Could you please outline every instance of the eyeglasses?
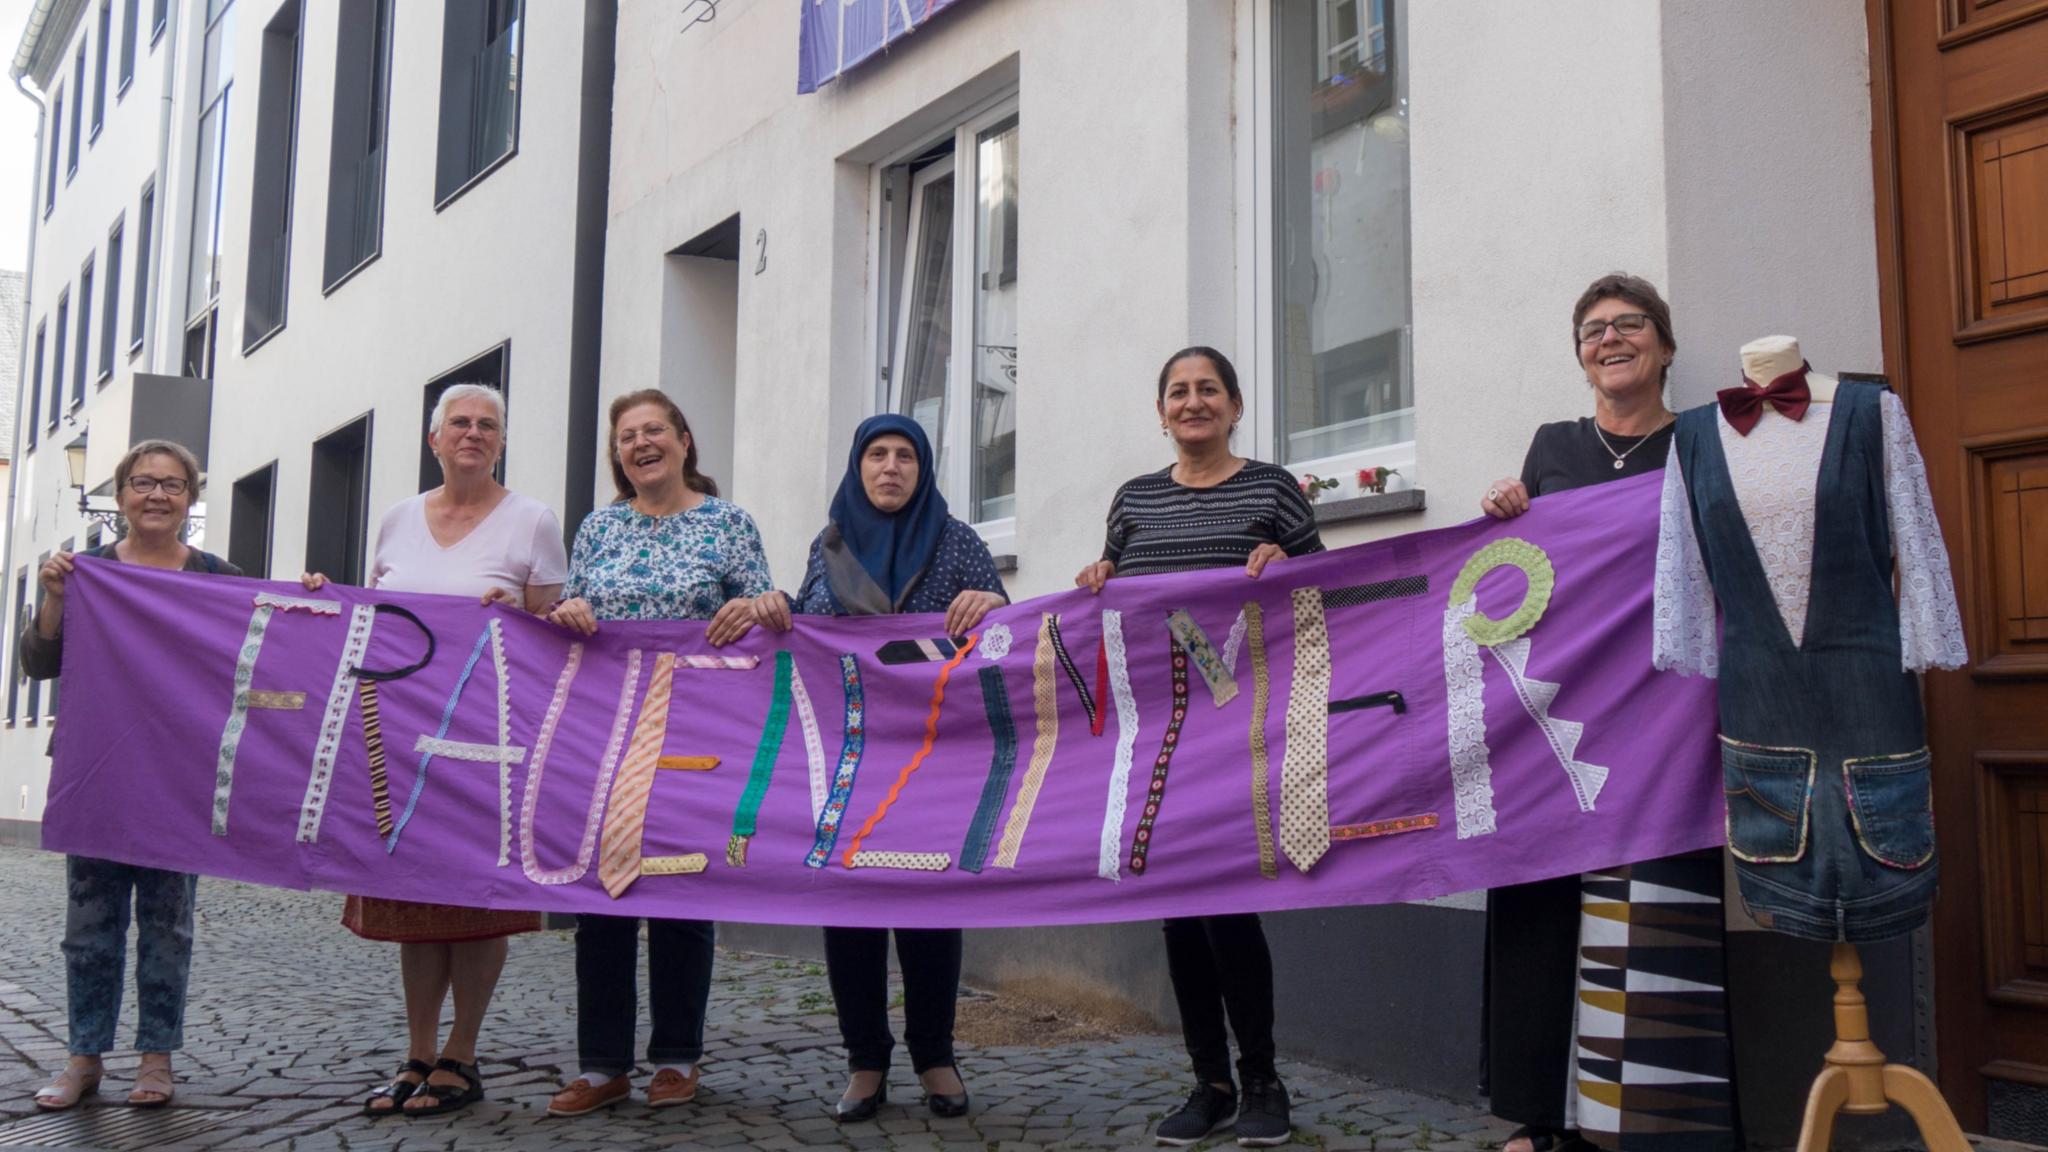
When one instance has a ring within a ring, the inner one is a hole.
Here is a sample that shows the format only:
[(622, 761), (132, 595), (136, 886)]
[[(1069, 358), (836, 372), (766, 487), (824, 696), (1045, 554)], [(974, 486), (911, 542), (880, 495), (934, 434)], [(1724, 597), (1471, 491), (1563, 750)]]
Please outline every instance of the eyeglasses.
[(485, 435), (496, 435), (501, 429), (497, 421), (491, 418), (472, 419), (466, 416), (448, 417), (444, 422), (444, 426), (453, 430), (459, 435), (475, 430)]
[(1638, 334), (1651, 324), (1651, 318), (1645, 313), (1623, 313), (1606, 320), (1587, 320), (1580, 324), (1575, 332), (1580, 343), (1591, 343), (1602, 339), (1610, 325), (1619, 335), (1630, 336)]
[(674, 431), (664, 423), (650, 423), (638, 429), (619, 429), (616, 435), (617, 443), (622, 447), (629, 447), (643, 439), (650, 441), (667, 438)]
[(184, 494), (188, 487), (188, 482), (181, 478), (170, 477), (163, 478), (141, 475), (131, 475), (127, 481), (127, 488), (136, 493), (145, 495), (158, 490), (169, 496), (176, 496)]

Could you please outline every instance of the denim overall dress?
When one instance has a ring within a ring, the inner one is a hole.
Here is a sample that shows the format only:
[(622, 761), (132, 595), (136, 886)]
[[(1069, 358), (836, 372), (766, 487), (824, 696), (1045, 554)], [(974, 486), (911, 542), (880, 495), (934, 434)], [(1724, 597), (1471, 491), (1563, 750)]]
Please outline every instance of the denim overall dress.
[(1729, 839), (1743, 901), (1762, 926), (1804, 938), (1868, 943), (1909, 932), (1926, 920), (1937, 886), (1930, 771), (1918, 677), (1903, 670), (1887, 505), (1880, 388), (1844, 381), (1838, 388), (1817, 477), (1810, 597), (1803, 642), (1795, 645), (1773, 596), (1730, 478), (1714, 404), (1688, 411), (1678, 420), (1674, 444), (1687, 486), (1695, 533), (1722, 615), (1718, 711)]

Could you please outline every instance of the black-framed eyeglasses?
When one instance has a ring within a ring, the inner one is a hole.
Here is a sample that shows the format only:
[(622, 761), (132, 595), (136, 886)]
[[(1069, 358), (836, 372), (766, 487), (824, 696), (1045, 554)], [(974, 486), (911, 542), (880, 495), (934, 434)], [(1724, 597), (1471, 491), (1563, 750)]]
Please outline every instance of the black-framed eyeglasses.
[(1577, 327), (1576, 334), (1580, 343), (1590, 343), (1604, 338), (1607, 329), (1610, 325), (1619, 335), (1630, 336), (1638, 334), (1651, 324), (1651, 318), (1645, 313), (1623, 313), (1605, 320), (1586, 320)]
[(144, 495), (160, 490), (170, 497), (185, 494), (189, 482), (179, 477), (160, 478), (142, 475), (131, 475), (127, 480), (127, 487), (133, 492)]

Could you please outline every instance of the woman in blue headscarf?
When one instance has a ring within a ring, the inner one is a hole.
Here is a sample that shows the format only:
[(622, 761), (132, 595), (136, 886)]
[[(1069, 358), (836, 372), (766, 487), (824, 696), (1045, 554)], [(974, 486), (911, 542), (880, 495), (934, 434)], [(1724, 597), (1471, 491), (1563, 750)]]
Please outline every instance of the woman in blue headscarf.
[[(767, 629), (788, 630), (793, 612), (820, 616), (944, 612), (946, 634), (957, 637), (975, 629), (987, 612), (1008, 602), (992, 557), (976, 531), (951, 515), (936, 485), (931, 446), (922, 428), (909, 417), (878, 414), (858, 427), (845, 474), (830, 507), (830, 521), (812, 542), (803, 583), (793, 599), (774, 591), (755, 600), (755, 620)], [(886, 1098), (887, 1071), (895, 1041), (888, 1022), (887, 963), (889, 929), (825, 927), (824, 936), (828, 973), (852, 1077), (833, 1114), (843, 1123), (872, 1119)], [(953, 1024), (962, 955), (962, 932), (957, 929), (896, 929), (896, 949), (904, 980), (905, 1043), (933, 1114), (956, 1117), (968, 1111), (969, 1097), (953, 1060)]]

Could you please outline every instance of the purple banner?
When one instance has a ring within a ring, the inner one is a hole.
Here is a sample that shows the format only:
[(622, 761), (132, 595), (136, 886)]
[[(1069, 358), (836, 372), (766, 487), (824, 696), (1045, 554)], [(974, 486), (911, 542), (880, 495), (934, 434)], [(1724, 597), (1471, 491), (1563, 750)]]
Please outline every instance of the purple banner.
[(937, 13), (955, 5), (961, 0), (797, 0), (801, 7), (798, 93), (812, 93), (921, 27)]
[(80, 561), (65, 617), (65, 679), (43, 844), (56, 850), (268, 884), (495, 907), (806, 924), (933, 926), (1035, 925), (1400, 901), (1539, 879), (1711, 846), (1723, 840), (1713, 683), (1651, 671), (1651, 598), (1659, 484), (1654, 476), (1546, 498), (1513, 523), (1479, 522), (1276, 563), (1256, 582), (1235, 570), (1112, 581), (1099, 597), (1072, 591), (1002, 608), (960, 649), (933, 616), (814, 618), (713, 651), (696, 623), (608, 624), (583, 641), (529, 616), (456, 598), (293, 586)]

